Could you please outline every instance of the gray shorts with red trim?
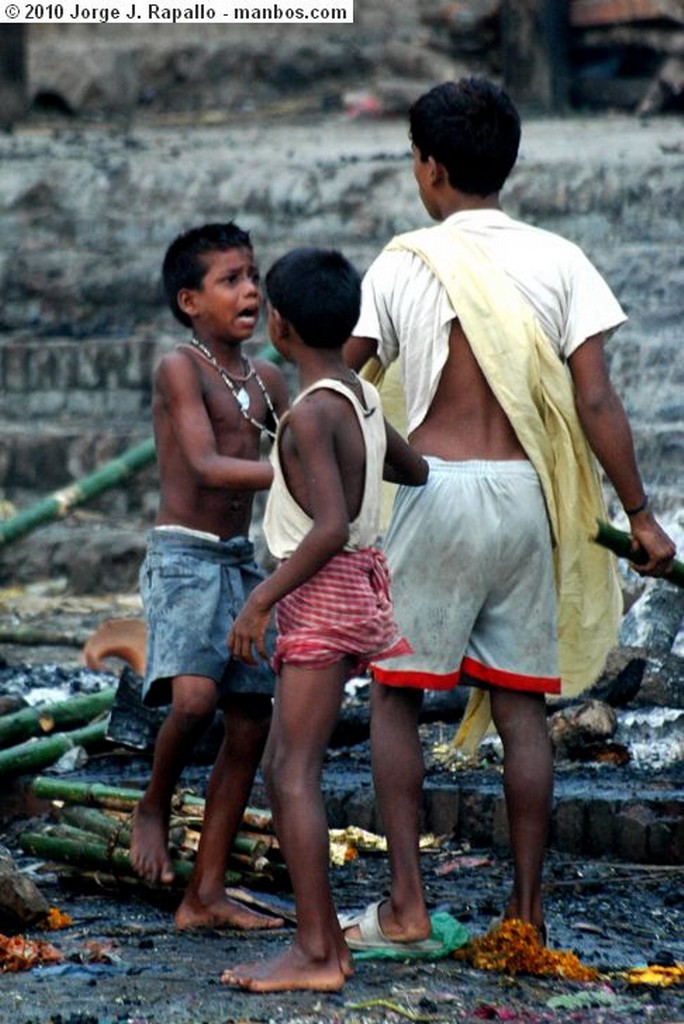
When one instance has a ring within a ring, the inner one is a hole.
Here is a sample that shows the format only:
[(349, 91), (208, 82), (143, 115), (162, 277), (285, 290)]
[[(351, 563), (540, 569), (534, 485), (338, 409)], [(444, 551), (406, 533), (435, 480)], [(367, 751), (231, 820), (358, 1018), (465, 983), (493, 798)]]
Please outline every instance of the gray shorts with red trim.
[(384, 546), (390, 566), (395, 615), (400, 632), (410, 641), (414, 654), (372, 665), (374, 679), (383, 684), (429, 689), (451, 689), (465, 675), (481, 684), (527, 692), (561, 693), (558, 666), (556, 606), (551, 537), (542, 491), (536, 472), (527, 460), (447, 462), (430, 456), (430, 475), (425, 488), (400, 487)]

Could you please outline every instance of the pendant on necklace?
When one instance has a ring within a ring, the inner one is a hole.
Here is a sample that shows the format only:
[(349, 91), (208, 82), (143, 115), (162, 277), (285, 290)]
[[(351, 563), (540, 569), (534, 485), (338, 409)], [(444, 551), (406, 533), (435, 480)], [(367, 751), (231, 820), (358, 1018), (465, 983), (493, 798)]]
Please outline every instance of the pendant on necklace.
[(235, 394), (238, 403), (243, 412), (247, 412), (250, 405), (250, 396), (244, 387), (241, 387)]

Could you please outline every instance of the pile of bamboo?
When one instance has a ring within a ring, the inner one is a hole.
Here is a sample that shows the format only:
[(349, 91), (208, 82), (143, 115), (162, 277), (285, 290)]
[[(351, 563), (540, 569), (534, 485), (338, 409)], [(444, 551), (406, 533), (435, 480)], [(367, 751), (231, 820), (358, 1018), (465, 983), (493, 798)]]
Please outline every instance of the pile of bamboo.
[[(133, 814), (142, 792), (136, 789), (123, 788), (96, 783), (84, 783), (38, 776), (32, 783), (32, 791), (37, 798), (51, 802), (51, 819), (38, 831), (25, 832), (18, 838), (24, 851), (48, 861), (71, 866), (83, 874), (90, 872), (114, 877), (118, 884), (143, 885), (130, 863), (130, 843)], [(227, 886), (237, 884), (274, 891), (290, 891), (289, 879), (272, 827), (271, 813), (266, 810), (247, 808), (231, 851), (226, 879)], [(201, 834), (205, 802), (202, 798), (180, 790), (174, 798), (170, 822), (169, 841), (176, 884), (184, 887), (190, 876)]]
[(96, 693), (70, 697), (62, 701), (35, 707), (28, 707), (0, 716), (0, 778), (40, 771), (56, 763), (61, 757), (74, 748), (81, 747), (89, 752), (106, 746), (106, 729), (108, 713), (112, 706), (116, 692), (114, 687), (108, 687)]

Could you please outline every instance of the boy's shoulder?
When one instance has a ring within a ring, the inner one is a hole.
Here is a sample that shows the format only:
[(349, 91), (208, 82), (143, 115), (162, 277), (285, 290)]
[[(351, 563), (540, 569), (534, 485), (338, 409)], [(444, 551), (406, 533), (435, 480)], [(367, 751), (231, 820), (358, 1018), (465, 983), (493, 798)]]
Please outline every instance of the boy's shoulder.
[(155, 367), (156, 375), (171, 373), (187, 372), (188, 365), (198, 365), (198, 361), (194, 358), (190, 344), (182, 342), (178, 342), (175, 346), (166, 350), (159, 356)]

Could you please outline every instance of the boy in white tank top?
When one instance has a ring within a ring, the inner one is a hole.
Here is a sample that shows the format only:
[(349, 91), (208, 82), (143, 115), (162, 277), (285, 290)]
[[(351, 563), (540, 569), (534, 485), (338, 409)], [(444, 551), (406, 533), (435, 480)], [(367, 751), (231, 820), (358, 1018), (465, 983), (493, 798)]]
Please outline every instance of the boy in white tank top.
[(351, 957), (334, 909), (328, 874), (328, 833), (320, 782), (323, 759), (341, 704), (346, 680), (369, 661), (410, 652), (394, 621), (385, 556), (375, 545), (379, 526), (381, 477), (415, 486), (426, 483), (428, 464), (384, 421), (377, 392), (346, 366), (341, 350), (359, 315), (361, 278), (348, 261), (336, 250), (296, 249), (277, 261), (266, 276), (271, 340), (284, 357), (298, 367), (301, 394), (280, 424), (273, 453), (274, 482), (268, 501), (264, 528), (270, 549), (282, 561), (274, 573), (250, 594), (228, 638), (233, 656), (254, 663), (253, 648), (265, 658), (264, 636), (272, 608), (276, 607), (277, 642), (274, 662), (278, 675), (273, 721), (264, 759), (264, 772), (277, 834), (292, 879), (298, 920), (294, 944), (278, 959), (227, 969), (221, 980), (252, 991), (314, 990), (338, 991), (352, 972)]

